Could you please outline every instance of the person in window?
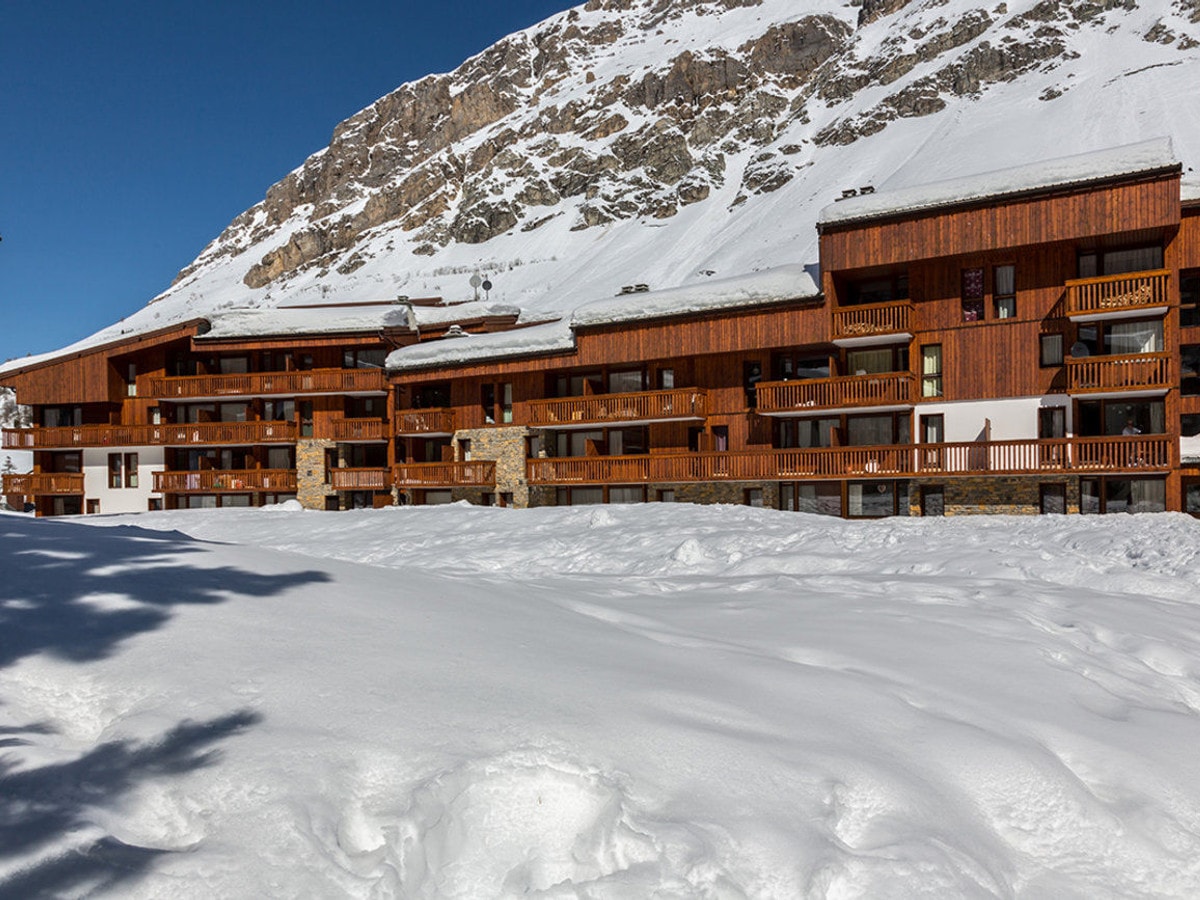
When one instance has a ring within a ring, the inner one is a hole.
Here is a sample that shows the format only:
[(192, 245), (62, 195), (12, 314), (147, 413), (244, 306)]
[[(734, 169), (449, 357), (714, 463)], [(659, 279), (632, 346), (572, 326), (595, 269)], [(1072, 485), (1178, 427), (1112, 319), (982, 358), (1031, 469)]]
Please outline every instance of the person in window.
[(1125, 426), (1122, 431), (1122, 435), (1130, 436), (1134, 435), (1138, 435), (1142, 433), (1140, 429), (1134, 424), (1133, 420), (1127, 420)]

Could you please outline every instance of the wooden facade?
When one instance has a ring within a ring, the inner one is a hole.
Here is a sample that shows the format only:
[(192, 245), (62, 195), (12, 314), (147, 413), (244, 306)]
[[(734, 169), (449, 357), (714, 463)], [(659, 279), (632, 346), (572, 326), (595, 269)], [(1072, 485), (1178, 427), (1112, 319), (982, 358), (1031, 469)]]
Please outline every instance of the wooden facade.
[[(820, 290), (651, 316), (575, 325), (570, 346), (459, 362), (379, 367), (384, 354), (411, 344), (430, 345), (446, 331), (206, 338), (200, 321), (12, 369), (1, 380), (34, 408), (36, 427), (4, 432), (3, 447), (35, 451), (34, 473), (6, 478), (4, 492), (32, 497), (42, 513), (84, 511), (94, 488), (79, 468), (107, 464), (109, 485), (129, 484), (131, 460), (155, 452), (151, 506), (262, 504), (292, 497), (319, 508), (451, 500), (522, 505), (650, 499), (761, 503), (851, 516), (976, 511), (1089, 512), (1142, 509), (1200, 510), (1200, 464), (1183, 454), (1180, 439), (1200, 427), (1200, 299), (1200, 202), (1182, 202), (1178, 165), (935, 208), (831, 220), (820, 225)], [(463, 319), (457, 332), (518, 331), (515, 316)], [(950, 509), (939, 504), (948, 484), (970, 500)]]

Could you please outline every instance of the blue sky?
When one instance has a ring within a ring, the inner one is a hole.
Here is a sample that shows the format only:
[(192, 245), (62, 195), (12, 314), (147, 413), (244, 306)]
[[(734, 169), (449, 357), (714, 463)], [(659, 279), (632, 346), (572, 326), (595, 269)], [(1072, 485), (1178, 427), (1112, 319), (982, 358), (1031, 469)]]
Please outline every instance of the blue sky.
[(207, 2), (49, 0), (6, 4), (0, 22), (1, 117), (0, 170), (0, 361), (64, 346), (134, 311), (159, 292), (238, 214), (261, 199), (267, 188), (327, 143), (336, 124), (401, 84), (432, 72), (447, 71), (504, 35), (575, 5), (571, 0), (445, 0), (331, 3), (211, 0)]

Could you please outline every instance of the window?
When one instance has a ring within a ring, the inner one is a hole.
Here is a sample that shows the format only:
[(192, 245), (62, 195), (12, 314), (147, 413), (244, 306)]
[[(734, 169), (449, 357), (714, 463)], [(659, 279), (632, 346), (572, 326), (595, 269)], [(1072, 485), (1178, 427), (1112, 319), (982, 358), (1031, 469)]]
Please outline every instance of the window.
[(1039, 510), (1042, 515), (1055, 514), (1066, 514), (1066, 485), (1061, 483), (1053, 483), (1051, 484), (1040, 484), (1039, 489)]
[[(1079, 401), (1075, 433), (1081, 436), (1113, 436), (1131, 433), (1138, 434), (1161, 434), (1165, 432), (1165, 409), (1163, 400), (1125, 401), (1115, 400)], [(1130, 426), (1135, 430), (1129, 433)]]
[(847, 351), (847, 373), (853, 375), (877, 374), (904, 371), (908, 370), (908, 348), (900, 346)]
[(1181, 436), (1193, 436), (1200, 435), (1200, 414), (1185, 414), (1180, 416)]
[(1181, 272), (1180, 281), (1181, 309), (1180, 314), (1180, 325), (1185, 328), (1200, 325), (1200, 270)]
[(383, 369), (388, 351), (383, 348), (376, 348), (364, 349), (354, 348), (343, 350), (343, 368), (351, 369), (356, 368), (366, 368)]
[(1063, 365), (1064, 353), (1063, 335), (1059, 333), (1040, 335), (1040, 350), (1039, 365), (1044, 368)]
[(861, 305), (883, 303), (905, 300), (909, 298), (909, 288), (907, 271), (891, 275), (859, 280), (848, 283), (844, 292), (844, 305)]
[(300, 437), (312, 437), (314, 432), (313, 417), (314, 406), (312, 401), (301, 401), (299, 404), (300, 428)]
[(724, 452), (729, 450), (729, 441), (728, 426), (713, 426), (712, 431), (713, 451)]
[(1093, 478), (1081, 480), (1081, 513), (1098, 514), (1160, 512), (1165, 510), (1165, 478)]
[(764, 496), (762, 488), (749, 488), (744, 491), (744, 505), (756, 508), (764, 508)]
[(994, 308), (996, 319), (1014, 318), (1016, 314), (1015, 279), (1015, 265), (1003, 265), (993, 268), (993, 282)]
[(645, 389), (645, 374), (641, 369), (636, 370), (616, 371), (610, 372), (608, 376), (608, 387), (609, 393), (625, 393), (640, 392)]
[(93, 514), (98, 514), (100, 511), (100, 503), (99, 499), (94, 499), (90, 498), (86, 500), (86, 513), (90, 515)]
[(1065, 408), (1060, 406), (1053, 407), (1043, 407), (1038, 410), (1038, 439), (1055, 439), (1064, 438), (1066, 433), (1065, 424)]
[(1186, 345), (1181, 347), (1181, 373), (1180, 394), (1190, 396), (1200, 395), (1200, 345)]
[(868, 482), (851, 482), (847, 484), (847, 516), (853, 518), (875, 518), (895, 515), (899, 512), (906, 515), (908, 499), (906, 483), (898, 484), (890, 481), (870, 481)]
[(670, 368), (660, 368), (657, 372), (657, 387), (661, 390), (672, 390), (675, 386), (675, 376), (674, 369)]
[(805, 513), (840, 517), (842, 513), (841, 487), (837, 482), (821, 482), (819, 483), (802, 483), (798, 484), (784, 483), (780, 485), (780, 508)]
[(674, 489), (661, 489), (657, 491), (657, 498), (658, 502), (670, 503), (675, 502), (676, 496)]
[(553, 396), (558, 397), (577, 397), (589, 394), (601, 393), (603, 388), (603, 378), (600, 372), (593, 371), (562, 375), (554, 377)]
[(486, 383), (481, 385), (481, 406), (486, 424), (511, 423), (513, 414), (513, 392), (511, 383)]
[(1184, 486), (1184, 511), (1194, 516), (1200, 516), (1200, 482), (1194, 482)]
[(943, 414), (933, 414), (920, 416), (920, 442), (934, 444), (944, 442), (945, 427)]
[(267, 421), (292, 421), (295, 417), (295, 401), (290, 400), (268, 400), (264, 402), (264, 406), (263, 419)]
[(1080, 278), (1087, 278), (1161, 269), (1163, 265), (1163, 251), (1161, 246), (1146, 246), (1139, 247), (1097, 251), (1085, 251), (1078, 255), (1078, 274)]
[(840, 426), (840, 418), (815, 418), (793, 419), (780, 418), (776, 420), (776, 449), (823, 447), (833, 446), (833, 436)]
[(909, 443), (910, 433), (909, 413), (890, 414), (848, 417), (846, 424), (846, 443), (850, 446), (871, 446)]
[(943, 368), (942, 345), (938, 344), (924, 345), (921, 350), (922, 358), (922, 397), (938, 397), (943, 396)]
[(645, 489), (640, 486), (615, 486), (608, 488), (608, 502), (614, 504), (619, 504), (640, 503), (645, 501)]
[(746, 361), (743, 365), (743, 386), (746, 400), (746, 404), (749, 409), (755, 409), (757, 404), (756, 385), (762, 380), (762, 364), (757, 361)]
[(450, 384), (446, 382), (423, 385), (413, 389), (412, 404), (412, 409), (428, 409), (443, 408), (450, 405)]
[(238, 356), (234, 357), (221, 357), (218, 361), (218, 372), (221, 374), (243, 374), (249, 372), (249, 361), (247, 357), (243, 356)]
[(816, 356), (798, 351), (784, 351), (772, 354), (771, 370), (773, 380), (780, 381), (799, 379), (808, 379), (827, 378), (831, 375), (829, 355)]
[(129, 363), (127, 367), (127, 375), (126, 379), (127, 385), (127, 396), (133, 397), (137, 395), (136, 381), (137, 373), (137, 367), (135, 363)]
[(962, 269), (961, 280), (961, 304), (963, 321), (975, 321), (984, 319), (984, 270), (980, 268)]
[(108, 485), (109, 489), (138, 488), (138, 453), (109, 453), (108, 458)]
[(460, 461), (470, 461), (472, 458), (472, 449), (471, 440), (466, 438), (458, 440), (459, 455)]

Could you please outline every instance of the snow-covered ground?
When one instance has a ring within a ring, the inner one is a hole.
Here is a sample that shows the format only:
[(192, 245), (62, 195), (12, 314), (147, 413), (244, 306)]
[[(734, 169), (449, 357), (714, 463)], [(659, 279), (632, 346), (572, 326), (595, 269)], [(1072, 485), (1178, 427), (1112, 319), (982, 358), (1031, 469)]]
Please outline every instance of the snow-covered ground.
[(653, 505), (516, 511), (455, 506), (320, 514), (282, 507), (50, 521), (0, 515), (0, 896), (494, 898), (1065, 898), (1200, 897), (1200, 523), (1180, 515), (848, 522), (742, 508)]

